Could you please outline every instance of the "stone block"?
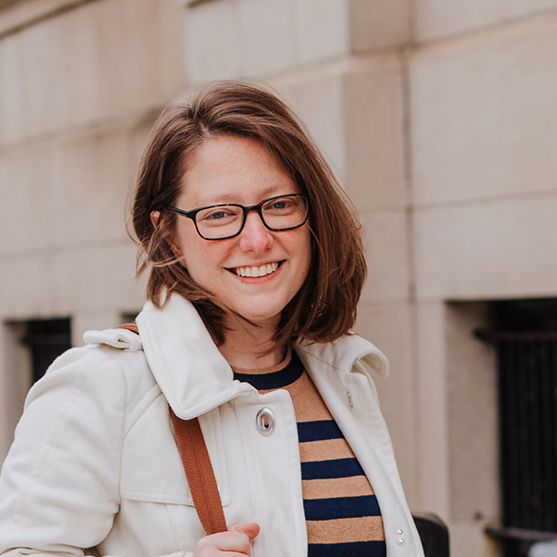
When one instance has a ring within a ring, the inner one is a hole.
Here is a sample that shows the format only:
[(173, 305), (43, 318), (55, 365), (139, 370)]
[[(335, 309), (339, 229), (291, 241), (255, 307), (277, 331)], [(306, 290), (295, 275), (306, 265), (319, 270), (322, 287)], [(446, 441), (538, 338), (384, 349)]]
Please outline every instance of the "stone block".
[(280, 0), (270, 3), (253, 0), (217, 0), (192, 5), (189, 9), (187, 48), (192, 81), (198, 84), (214, 79), (244, 76), (262, 76), (269, 77), (296, 67), (341, 57), (354, 51), (358, 52), (402, 44), (408, 40), (409, 32), (408, 0)]
[(362, 212), (360, 216), (362, 223), (362, 233), (366, 249), (366, 256), (369, 274), (367, 284), (363, 294), (366, 299), (375, 300), (407, 300), (409, 296), (410, 280), (407, 234), (407, 217), (405, 211), (388, 212)]
[(132, 172), (134, 179), (130, 182), (129, 193), (131, 197), (135, 186), (135, 178), (139, 169), (141, 158), (148, 142), (149, 135), (161, 111), (157, 109), (145, 115), (141, 118), (130, 124), (129, 128), (127, 128), (128, 146), (129, 167)]
[(128, 143), (126, 133), (118, 129), (117, 133), (88, 135), (75, 142), (65, 141), (58, 151), (56, 159), (56, 183), (59, 194), (58, 214), (65, 216), (57, 222), (56, 230), (57, 234), (55, 241), (57, 245), (72, 244), (76, 242), (102, 242), (125, 237), (124, 222), (124, 211), (126, 199), (127, 187), (131, 179), (132, 170), (128, 166)]
[(412, 336), (412, 310), (408, 302), (374, 301), (366, 300), (359, 304), (358, 318), (354, 331), (374, 343), (388, 358), (391, 370), (388, 378), (375, 378), (380, 400), (380, 405), (392, 438), (398, 465), (407, 498), (412, 509), (419, 508), (419, 490), (418, 479), (416, 413), (415, 372)]
[(303, 64), (309, 63), (340, 55), (349, 52), (350, 47), (349, 43), (351, 31), (349, 17), (349, 3), (345, 0), (305, 0), (294, 2), (295, 16), (295, 43), (298, 50), (296, 56), (299, 62)]
[(501, 552), (500, 548), (493, 540), (489, 539), (483, 531), (486, 524), (480, 522), (472, 523), (455, 522), (451, 521), (450, 526), (451, 557), (468, 557), (471, 555), (478, 557), (501, 557)]
[(557, 137), (557, 106), (554, 95), (557, 85), (557, 16), (533, 21), (474, 37), (424, 48), (410, 59), (410, 80), (412, 123), (411, 138), (415, 202), (419, 204), (460, 201), (514, 194), (527, 194), (557, 189), (557, 159), (554, 154)]
[[(148, 27), (139, 30), (135, 37), (137, 41), (142, 41), (142, 36), (147, 35), (148, 39), (144, 42), (156, 52), (153, 65), (147, 69), (146, 80), (155, 81), (153, 95), (145, 104), (157, 107), (166, 103), (177, 95), (182, 94), (190, 85), (186, 58), (185, 39), (187, 24), (187, 13), (173, 0), (151, 0), (156, 11), (152, 14), (153, 20), (145, 23)], [(154, 29), (148, 34), (149, 25)]]
[(399, 59), (393, 55), (382, 58), (377, 58), (346, 73), (344, 79), (344, 108), (346, 167), (346, 188), (360, 209), (383, 207), (402, 207), (406, 201), (404, 159), (403, 86), (402, 69)]
[(557, 194), (549, 193), (535, 196), (510, 198), (497, 202), (478, 202), (470, 204), (438, 207), (417, 211), (415, 217), (416, 280), (418, 296), (451, 299), (495, 299), (502, 298), (555, 296), (557, 269), (557, 228), (555, 216), (557, 212)]
[(18, 55), (17, 42), (14, 37), (6, 37), (0, 44), (0, 121), (2, 124), (0, 127), (0, 144), (3, 144), (15, 142), (20, 136), (23, 123), (24, 113), (21, 106), (23, 95), (21, 75), (18, 69)]
[(345, 129), (344, 112), (344, 92), (342, 72), (334, 71), (321, 74), (307, 76), (303, 79), (292, 81), (282, 79), (272, 83), (300, 118), (332, 168), (340, 182), (344, 183), (346, 172)]
[(499, 491), (500, 487), (499, 459), (498, 387), (496, 353), (493, 346), (478, 339), (474, 334), (477, 329), (490, 327), (489, 305), (479, 302), (448, 304), (446, 308), (446, 362), (449, 435), (451, 498), (451, 520), (474, 523), (480, 534), (478, 521), (484, 519), (496, 520), (500, 513)]
[(0, 207), (0, 253), (35, 252), (45, 249), (59, 249), (63, 246), (105, 242), (126, 237), (124, 225), (126, 198), (134, 169), (130, 169), (128, 132), (120, 129), (107, 132), (76, 134), (43, 143), (31, 143), (22, 147), (4, 151), (0, 156), (1, 193), (6, 201)]
[(218, 0), (192, 6), (188, 11), (187, 44), (188, 67), (191, 83), (198, 84), (217, 79), (226, 79), (250, 76), (263, 76), (283, 71), (295, 64), (295, 27), (294, 0), (280, 0), (270, 3), (257, 0)]
[(124, 310), (142, 306), (144, 298), (144, 281), (134, 281), (136, 248), (129, 239), (116, 242), (56, 250), (49, 250), (39, 254), (20, 255), (11, 257), (5, 256), (0, 257), (0, 305), (3, 317), (12, 320), (20, 320), (32, 318), (48, 318), (58, 315), (70, 315), (80, 310), (111, 311), (120, 308)]
[(24, 1), (12, 0), (2, 0), (0, 3), (1, 16), (0, 14), (0, 33), (10, 34), (13, 30), (26, 25), (30, 21), (45, 19), (51, 16), (51, 14), (68, 8), (73, 4), (72, 0), (28, 0)]
[(0, 375), (0, 398), (2, 411), (0, 415), (0, 463), (3, 461), (13, 440), (13, 434), (15, 427), (21, 416), (26, 396), (32, 381), (32, 364), (29, 352), (21, 343), (25, 330), (21, 324), (6, 321), (2, 319), (0, 358), (3, 371)]
[(446, 367), (445, 316), (445, 308), (442, 302), (421, 302), (416, 305), (416, 329), (415, 338), (417, 354), (416, 360), (417, 370), (415, 377), (414, 391), (416, 395), (417, 416), (416, 421), (418, 443), (417, 450), (417, 466), (419, 477), (420, 496), (419, 509), (435, 513), (446, 520), (450, 517), (450, 478), (448, 408)]
[(409, 0), (350, 0), (350, 33), (351, 51), (359, 52), (405, 44), (410, 40), (410, 23)]
[(51, 133), (129, 112), (144, 110), (145, 106), (166, 104), (172, 97), (187, 87), (183, 41), (186, 15), (182, 8), (171, 0), (111, 0), (103, 3), (92, 2), (39, 25), (32, 26), (0, 42), (0, 60), (2, 67), (0, 82), (0, 120), (8, 122), (8, 126), (0, 128), (0, 144), (16, 143), (30, 137)]
[(304, 121), (346, 190), (360, 210), (399, 207), (405, 204), (406, 196), (404, 184), (403, 96), (402, 71), (400, 60), (394, 54), (357, 60), (343, 61), (303, 74), (286, 75), (272, 81), (272, 85), (279, 91)]
[(0, 254), (13, 254), (24, 251), (44, 249), (52, 243), (55, 235), (54, 228), (59, 213), (57, 209), (57, 197), (54, 193), (54, 178), (52, 148), (45, 144), (32, 144), (28, 148), (2, 151), (0, 158), (0, 190), (3, 201), (0, 205)]
[(258, 0), (239, 0), (239, 30), (244, 58), (244, 74), (249, 76), (258, 75), (268, 75), (288, 69), (294, 64), (296, 57), (295, 52), (294, 21), (294, 0), (275, 0), (269, 3)]
[(350, 53), (350, 13), (348, 0), (278, 0), (271, 3), (258, 0), (216, 0), (211, 2), (203, 2), (189, 7), (188, 14), (187, 50), (192, 82), (197, 84), (212, 80), (249, 76), (270, 77), (303, 65), (313, 64), (324, 60)]
[(417, 0), (414, 4), (414, 33), (417, 41), (421, 42), (469, 32), (479, 29), (499, 25), (523, 18), (535, 16), (557, 8), (557, 0)]
[[(125, 112), (140, 111), (147, 107), (163, 105), (188, 87), (185, 58), (184, 37), (186, 26), (186, 13), (172, 0), (113, 0), (105, 7), (92, 3), (90, 15), (83, 9), (76, 12), (83, 20), (80, 24), (80, 29), (87, 29), (85, 22), (89, 22), (91, 39), (96, 49), (98, 60), (98, 70), (94, 77), (96, 87), (100, 89), (101, 113), (103, 117)], [(69, 21), (66, 26), (71, 27), (73, 22)]]
[(197, 84), (216, 79), (227, 79), (239, 76), (244, 70), (245, 64), (243, 58), (238, 6), (236, 2), (229, 0), (220, 0), (202, 3), (189, 9), (187, 21), (186, 43), (187, 66), (190, 79), (193, 84)]

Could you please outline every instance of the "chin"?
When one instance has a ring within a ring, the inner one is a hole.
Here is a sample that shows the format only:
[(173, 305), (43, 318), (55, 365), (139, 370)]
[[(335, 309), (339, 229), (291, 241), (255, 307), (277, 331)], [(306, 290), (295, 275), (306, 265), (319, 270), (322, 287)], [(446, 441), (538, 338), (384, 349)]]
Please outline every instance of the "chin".
[(269, 311), (258, 313), (254, 313), (252, 307), (250, 311), (242, 311), (240, 310), (236, 312), (244, 319), (254, 324), (262, 326), (271, 325), (277, 325), (280, 319), (281, 312), (274, 313), (270, 313)]

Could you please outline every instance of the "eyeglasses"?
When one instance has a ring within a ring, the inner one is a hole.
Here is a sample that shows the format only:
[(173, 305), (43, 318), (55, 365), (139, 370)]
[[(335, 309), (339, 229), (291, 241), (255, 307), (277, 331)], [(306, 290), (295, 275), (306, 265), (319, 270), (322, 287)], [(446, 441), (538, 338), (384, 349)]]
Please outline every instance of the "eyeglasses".
[(265, 199), (256, 205), (244, 206), (237, 204), (219, 204), (195, 209), (190, 211), (186, 211), (170, 206), (165, 207), (178, 214), (194, 221), (198, 234), (206, 240), (220, 240), (232, 238), (240, 234), (245, 224), (248, 212), (257, 211), (266, 228), (272, 231), (283, 231), (295, 229), (302, 226), (308, 218), (308, 202), (306, 197), (300, 194), (288, 194)]

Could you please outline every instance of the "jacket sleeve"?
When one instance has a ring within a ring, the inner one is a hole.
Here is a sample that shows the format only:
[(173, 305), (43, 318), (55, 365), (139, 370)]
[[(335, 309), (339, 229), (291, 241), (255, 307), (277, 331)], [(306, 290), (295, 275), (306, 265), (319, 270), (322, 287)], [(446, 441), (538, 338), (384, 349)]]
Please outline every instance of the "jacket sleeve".
[[(97, 546), (109, 533), (119, 506), (120, 463), (126, 415), (126, 377), (117, 360), (108, 351), (91, 347), (70, 350), (55, 361), (43, 379), (33, 386), (27, 398), (24, 413), (16, 429), (14, 442), (4, 463), (0, 480), (0, 555), (11, 557), (27, 555), (44, 556), (84, 556), (85, 548)], [(192, 553), (178, 552), (171, 557), (190, 557)]]

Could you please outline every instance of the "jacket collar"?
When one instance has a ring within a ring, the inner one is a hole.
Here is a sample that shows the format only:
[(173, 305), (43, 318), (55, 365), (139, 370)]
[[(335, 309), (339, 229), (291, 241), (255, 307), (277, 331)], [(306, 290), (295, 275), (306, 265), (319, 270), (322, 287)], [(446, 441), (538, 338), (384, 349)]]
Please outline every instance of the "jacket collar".
[(296, 349), (306, 368), (309, 369), (321, 365), (327, 365), (337, 370), (349, 372), (354, 371), (371, 377), (375, 374), (380, 377), (386, 377), (389, 373), (389, 364), (387, 359), (381, 351), (368, 341), (352, 333), (343, 336), (334, 342), (324, 343), (310, 343), (306, 341), (300, 341)]
[[(175, 414), (182, 419), (191, 419), (217, 407), (244, 392), (253, 392), (253, 387), (233, 380), (233, 371), (218, 349), (193, 305), (179, 295), (172, 295), (163, 309), (158, 309), (148, 301), (136, 319), (147, 360), (154, 376)], [(374, 345), (355, 335), (345, 335), (333, 343), (322, 344), (302, 342), (295, 348), (307, 369), (327, 365), (340, 370), (357, 371), (369, 375), (373, 372), (381, 376), (388, 375), (388, 363), (385, 357)]]
[(182, 419), (190, 419), (217, 407), (238, 395), (245, 387), (241, 383), (233, 381), (232, 369), (219, 351), (196, 310), (192, 304), (179, 295), (172, 295), (163, 309), (156, 309), (151, 302), (147, 302), (136, 320), (147, 360), (155, 378), (175, 414)]

